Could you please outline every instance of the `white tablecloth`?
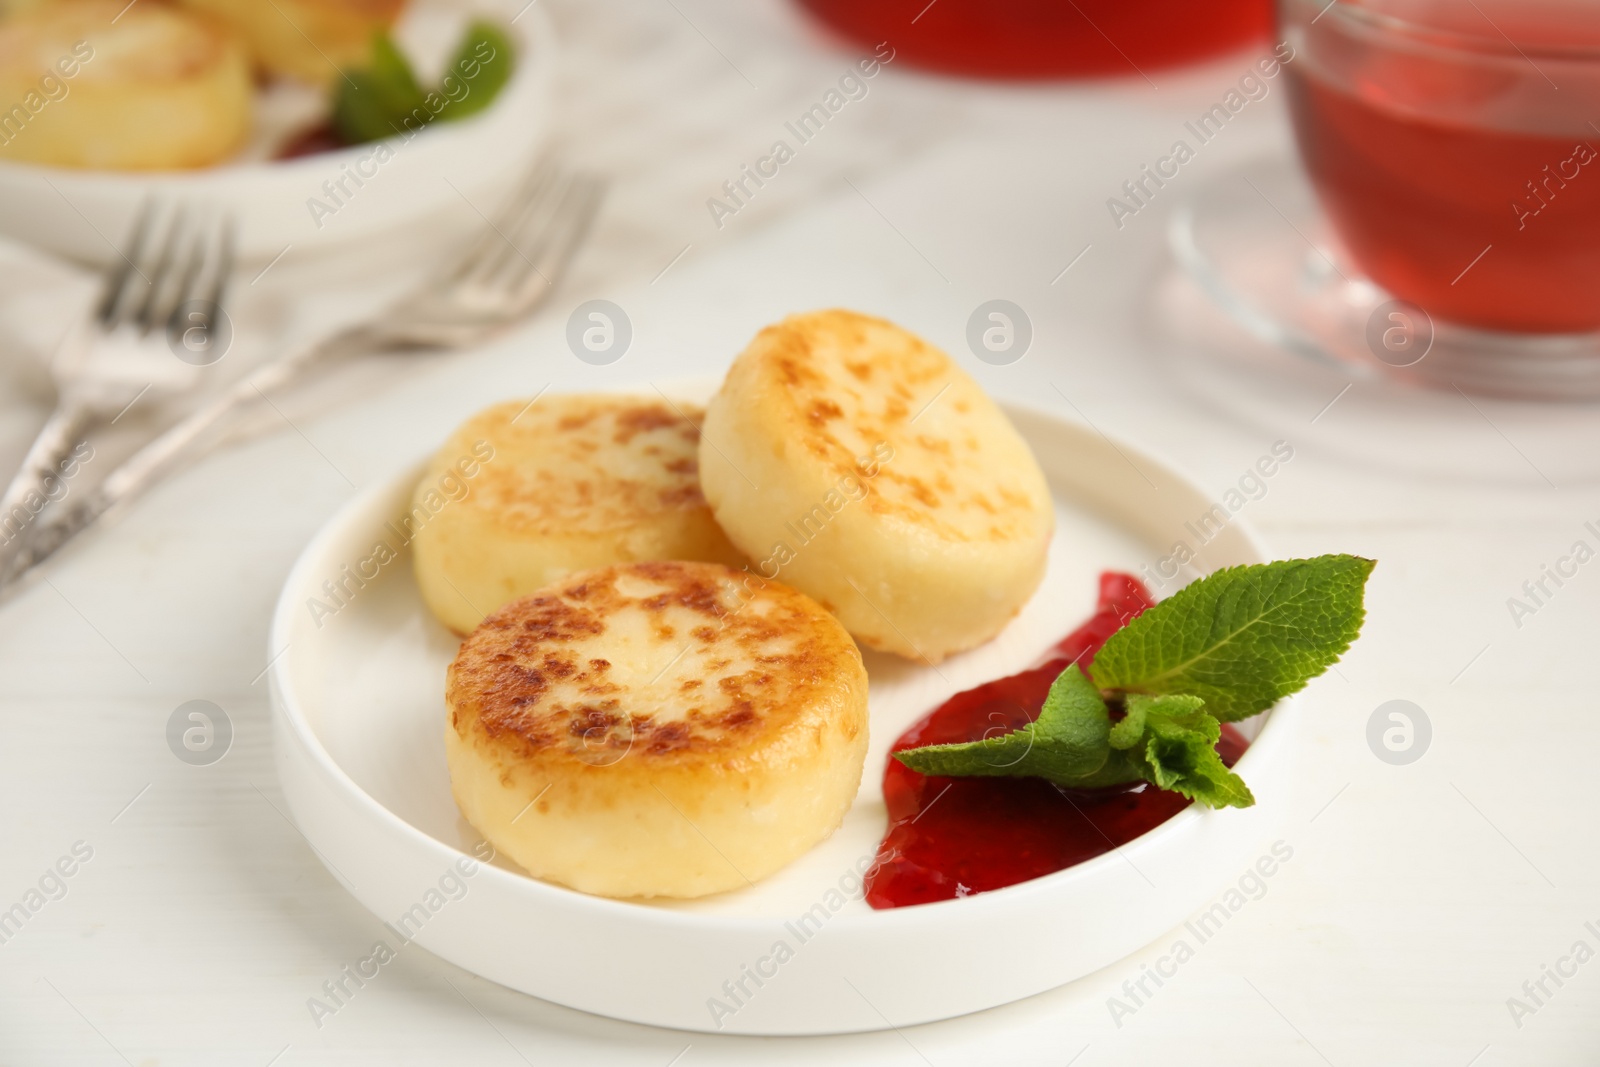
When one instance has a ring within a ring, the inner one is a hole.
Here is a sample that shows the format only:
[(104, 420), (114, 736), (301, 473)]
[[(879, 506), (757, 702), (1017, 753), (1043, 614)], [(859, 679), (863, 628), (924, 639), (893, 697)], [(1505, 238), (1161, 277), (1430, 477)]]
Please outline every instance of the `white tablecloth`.
[[(0, 949), (0, 1064), (180, 1064), (667, 1063), (1192, 1064), (1592, 1064), (1600, 1061), (1600, 968), (1572, 962), (1575, 942), (1600, 951), (1600, 862), (1592, 851), (1592, 675), (1600, 579), (1584, 567), (1520, 620), (1507, 607), (1600, 518), (1600, 453), (1591, 409), (1530, 407), (1370, 386), (1295, 364), (1234, 332), (1175, 276), (1163, 246), (1164, 218), (1189, 190), (1255, 156), (1289, 152), (1280, 91), (1251, 106), (1146, 209), (1117, 229), (1104, 202), (1247, 69), (1243, 53), (1191, 71), (1078, 88), (1002, 88), (931, 79), (892, 64), (719, 229), (706, 204), (857, 60), (859, 49), (826, 41), (780, 1), (620, 0), (550, 3), (564, 42), (559, 144), (565, 156), (613, 175), (612, 199), (574, 273), (529, 329), (472, 355), (390, 358), (347, 371), (234, 428), (272, 432), (214, 454), (63, 554), (40, 581), (0, 608), (1, 910), (24, 898), (59, 862), (74, 873)], [(340, 888), (285, 819), (272, 768), (263, 672), (272, 600), (299, 548), (346, 498), (420, 454), (477, 405), (520, 392), (718, 372), (764, 320), (834, 302), (895, 317), (959, 354), (970, 310), (996, 296), (1019, 302), (1035, 323), (1033, 350), (1010, 368), (966, 362), (994, 393), (1054, 408), (1167, 455), (1220, 495), (1277, 439), (1292, 442), (1296, 456), (1245, 511), (1278, 556), (1349, 550), (1378, 558), (1363, 641), (1306, 696), (1320, 723), (1302, 757), (1300, 803), (1282, 832), (1295, 857), (1191, 962), (1129, 1015), (1110, 1004), (1165, 951), (1164, 942), (1065, 988), (1006, 1008), (933, 1025), (855, 1037), (758, 1040), (681, 1034), (608, 1021), (520, 996), (413, 949), (319, 1029), (305, 1005), (326, 978), (367, 949), (377, 922)], [(286, 259), (241, 293), (235, 370), (396, 292), (449, 237), (434, 234), (319, 262)], [(40, 361), (90, 282), (13, 250), (0, 259), (0, 458), (18, 457), (49, 403)], [(567, 312), (597, 295), (620, 302), (636, 323), (635, 349), (608, 369), (578, 363), (561, 341)], [(163, 733), (173, 708), (194, 698), (223, 706), (237, 734), (226, 759), (202, 769), (175, 760)], [(1368, 749), (1367, 719), (1389, 699), (1413, 700), (1432, 721), (1432, 746), (1418, 763), (1392, 767)], [(168, 414), (152, 408), (119, 427), (131, 439)], [(94, 462), (106, 467), (126, 443), (108, 439)]]

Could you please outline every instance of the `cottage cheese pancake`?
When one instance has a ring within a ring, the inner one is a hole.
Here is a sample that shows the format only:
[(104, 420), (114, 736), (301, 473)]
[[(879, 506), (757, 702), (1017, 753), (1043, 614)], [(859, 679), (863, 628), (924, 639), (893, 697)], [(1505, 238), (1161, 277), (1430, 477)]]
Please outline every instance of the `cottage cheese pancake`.
[(446, 626), (465, 634), (498, 606), (583, 570), (615, 563), (657, 559), (690, 559), (737, 564), (743, 561), (716, 523), (700, 491), (698, 473), (699, 407), (664, 400), (618, 396), (548, 396), (494, 405), (467, 421), (440, 450), (418, 486), (407, 528), (413, 540), (416, 578), (427, 605)]
[(693, 897), (746, 886), (787, 864), (836, 829), (857, 793), (867, 746), (867, 678), (857, 647), (836, 620), (808, 597), (786, 586), (714, 563), (644, 562), (592, 570), (500, 608), (466, 639), (448, 673), (446, 746), (453, 791), (463, 815), (487, 840), (531, 874), (587, 892), (615, 897)]
[(252, 124), (252, 85), (245, 47), (229, 28), (204, 16), (155, 4), (126, 5), (125, 0), (59, 0), (0, 21), (0, 109), (0, 153), (2, 159), (80, 168), (155, 170), (203, 167), (224, 159), (243, 146)]
[(1048, 487), (1034, 456), (1001, 411), (945, 353), (889, 322), (845, 310), (796, 315), (763, 330), (738, 358), (707, 410), (700, 453), (702, 488), (720, 525), (763, 575), (778, 578), (819, 600), (862, 644), (931, 663), (990, 639), (1020, 610), (1042, 581), (1054, 519)]

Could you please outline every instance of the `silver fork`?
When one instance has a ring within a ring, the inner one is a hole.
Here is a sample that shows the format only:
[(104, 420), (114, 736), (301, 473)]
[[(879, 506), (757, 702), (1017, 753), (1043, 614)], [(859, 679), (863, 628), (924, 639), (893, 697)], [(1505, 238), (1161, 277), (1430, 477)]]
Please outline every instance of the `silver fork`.
[(483, 340), (525, 317), (546, 298), (584, 237), (604, 195), (604, 182), (592, 176), (568, 174), (548, 162), (533, 168), (463, 257), (373, 318), (293, 350), (244, 379), (142, 448), (110, 474), (95, 491), (68, 499), (60, 516), (40, 525), (25, 549), (0, 576), (2, 592), (102, 515), (129, 500), (176, 466), (204, 433), (232, 413), (337, 358), (393, 350), (438, 350), (464, 347)]
[(85, 432), (109, 418), (112, 422), (148, 392), (167, 397), (196, 384), (213, 336), (214, 312), (220, 305), (232, 266), (232, 226), (225, 218), (204, 216), (182, 205), (169, 212), (148, 201), (134, 223), (128, 252), (110, 269), (93, 313), (70, 331), (52, 359), (51, 370), (57, 393), (57, 404), (0, 499), (0, 575), (18, 564), (35, 519), (74, 471)]

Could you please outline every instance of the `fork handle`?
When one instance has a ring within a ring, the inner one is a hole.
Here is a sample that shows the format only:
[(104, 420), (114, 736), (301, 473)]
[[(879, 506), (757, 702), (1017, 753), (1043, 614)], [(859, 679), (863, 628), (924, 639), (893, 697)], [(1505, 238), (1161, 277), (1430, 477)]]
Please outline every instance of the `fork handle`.
[[(5, 589), (112, 508), (136, 496), (182, 460), (196, 440), (230, 414), (261, 399), (267, 390), (288, 385), (313, 367), (338, 356), (381, 348), (381, 336), (358, 326), (300, 346), (238, 382), (214, 400), (200, 408), (142, 447), (113, 471), (93, 492), (72, 498), (28, 539), (16, 538), (15, 542), (0, 544), (0, 591)], [(64, 430), (68, 450), (76, 430)]]
[(65, 399), (55, 408), (27, 453), (17, 473), (0, 498), (0, 574), (5, 571), (23, 550), (29, 539), (30, 527), (47, 502), (58, 498), (50, 483), (53, 478), (60, 484), (63, 461), (72, 454), (80, 436), (92, 420), (94, 411), (85, 404)]
[(367, 334), (361, 329), (351, 329), (301, 345), (237, 382), (218, 397), (196, 410), (136, 452), (105, 479), (95, 496), (108, 498), (96, 514), (136, 494), (156, 479), (184, 454), (195, 441), (233, 412), (261, 400), (267, 392), (290, 384), (311, 368), (337, 355), (348, 354), (361, 348)]

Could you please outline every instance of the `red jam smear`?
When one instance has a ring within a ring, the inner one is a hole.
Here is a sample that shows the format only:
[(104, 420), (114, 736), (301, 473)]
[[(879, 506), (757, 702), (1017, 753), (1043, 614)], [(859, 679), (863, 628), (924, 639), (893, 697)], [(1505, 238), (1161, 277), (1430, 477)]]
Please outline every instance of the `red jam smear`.
[(276, 158), (280, 160), (291, 160), (339, 150), (348, 146), (341, 140), (331, 123), (324, 122), (303, 131), (283, 145), (277, 152)]
[(1154, 600), (1146, 587), (1138, 578), (1125, 573), (1106, 571), (1100, 575), (1097, 612), (1055, 646), (1048, 655), (1052, 658), (1060, 657), (1087, 669), (1092, 662), (1094, 655), (1110, 636), (1146, 609), (1154, 605)]
[[(1143, 783), (1089, 791), (1063, 790), (1044, 780), (1032, 778), (956, 778), (924, 776), (890, 758), (883, 785), (890, 826), (867, 878), (866, 901), (877, 910), (963, 897), (1027, 881), (1088, 860), (1136, 838), (1185, 809), (1190, 800)], [(930, 744), (966, 742), (1011, 731), (1035, 719), (1054, 679), (1073, 661), (1086, 668), (1107, 638), (1154, 602), (1144, 585), (1131, 575), (1107, 571), (1101, 575), (1098, 611), (1053, 648), (1044, 665), (959, 693), (910, 728), (895, 742), (892, 752)], [(1217, 751), (1231, 767), (1249, 743), (1230, 726), (1224, 724)]]

